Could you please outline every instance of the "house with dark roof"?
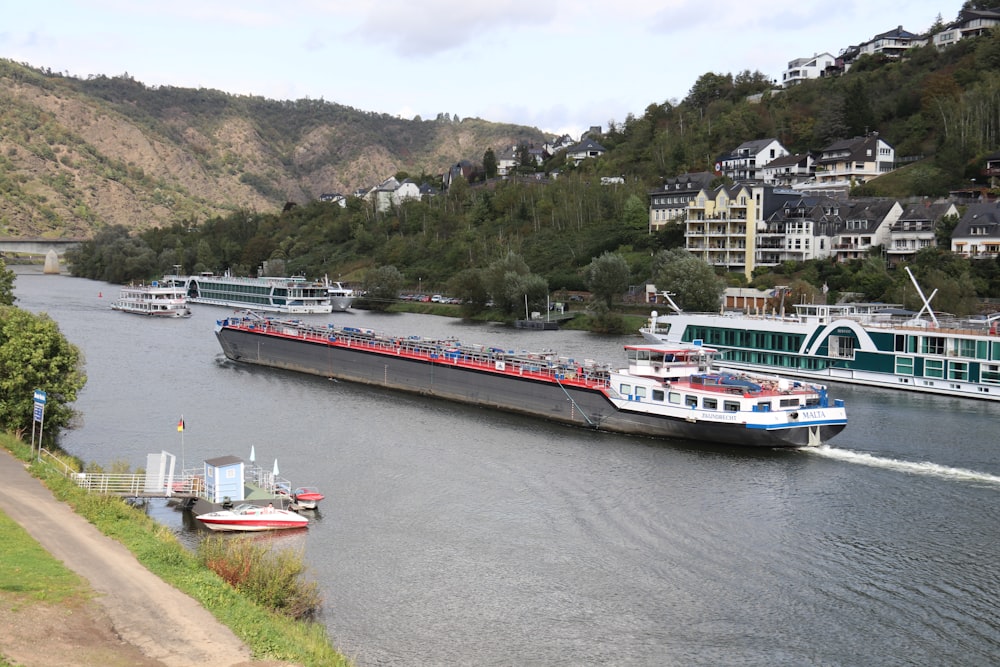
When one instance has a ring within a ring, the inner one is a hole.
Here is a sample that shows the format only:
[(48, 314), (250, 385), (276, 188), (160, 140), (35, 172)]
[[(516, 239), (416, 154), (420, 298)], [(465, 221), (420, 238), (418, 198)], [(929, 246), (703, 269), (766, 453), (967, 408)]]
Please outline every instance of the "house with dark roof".
[(586, 137), (580, 142), (566, 149), (566, 159), (567, 163), (571, 163), (575, 166), (584, 160), (590, 158), (598, 158), (606, 152), (606, 149), (592, 138)]
[(672, 221), (681, 221), (685, 219), (688, 205), (703, 192), (707, 192), (716, 176), (709, 172), (697, 172), (684, 174), (673, 178), (664, 179), (662, 188), (649, 192), (650, 201), (649, 214), (649, 232), (656, 232)]
[(1000, 253), (1000, 203), (996, 202), (972, 204), (968, 207), (952, 233), (951, 251), (963, 257), (976, 259), (989, 258), (996, 258)]
[(933, 35), (932, 40), (936, 48), (941, 49), (951, 46), (963, 39), (982, 35), (1000, 25), (1000, 9), (984, 10), (963, 9), (959, 13), (957, 20), (947, 25), (946, 28)]
[(472, 180), (477, 170), (476, 166), (468, 160), (463, 159), (451, 166), (448, 171), (444, 176), (443, 180), (445, 189), (450, 188), (451, 184), (460, 177), (469, 182)]
[(958, 210), (954, 204), (949, 202), (933, 203), (929, 202), (907, 205), (898, 219), (891, 224), (889, 231), (889, 238), (885, 246), (887, 259), (892, 266), (911, 261), (917, 252), (925, 248), (936, 246), (936, 225), (943, 217), (951, 215), (958, 216)]
[(866, 136), (836, 141), (823, 149), (815, 164), (816, 168), (815, 184), (820, 188), (836, 185), (846, 187), (862, 184), (873, 178), (892, 171), (895, 167), (895, 152), (893, 147), (880, 137), (876, 131)]
[(319, 198), (320, 200), (325, 202), (339, 205), (343, 208), (346, 207), (346, 197), (339, 193), (322, 193)]
[(815, 177), (815, 156), (809, 152), (799, 154), (782, 156), (767, 163), (760, 171), (764, 183), (774, 185), (786, 187), (805, 182)]
[(762, 168), (767, 164), (780, 157), (790, 154), (775, 137), (744, 142), (730, 153), (719, 157), (716, 161), (715, 171), (737, 182), (760, 179), (762, 174)]
[(790, 260), (797, 261), (826, 258), (831, 255), (836, 233), (842, 226), (843, 220), (840, 216), (841, 202), (834, 198), (822, 195), (798, 195), (787, 198), (767, 216), (763, 225), (759, 226), (756, 236), (756, 266), (774, 266)]
[(881, 56), (893, 59), (897, 59), (910, 48), (927, 44), (928, 37), (905, 31), (901, 25), (895, 28), (876, 35), (868, 41), (844, 49), (838, 59), (838, 64), (846, 71), (863, 55)]
[(903, 213), (903, 208), (896, 200), (876, 199), (850, 199), (842, 204), (840, 211), (841, 224), (831, 232), (834, 237), (832, 252), (838, 262), (842, 262), (865, 258), (878, 246), (887, 247), (891, 227)]

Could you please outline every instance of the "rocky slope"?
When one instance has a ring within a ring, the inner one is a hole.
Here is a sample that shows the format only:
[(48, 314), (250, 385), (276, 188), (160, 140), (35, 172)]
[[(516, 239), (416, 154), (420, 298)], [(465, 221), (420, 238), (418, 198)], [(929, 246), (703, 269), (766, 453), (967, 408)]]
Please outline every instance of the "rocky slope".
[(324, 101), (276, 101), (211, 91), (165, 87), (150, 88), (127, 77), (75, 79), (0, 60), (0, 237), (56, 237), (87, 238), (104, 225), (121, 225), (136, 229), (180, 223), (191, 224), (238, 209), (277, 211), (287, 202), (303, 203), (329, 191), (348, 194), (360, 187), (370, 187), (403, 170), (416, 180), (420, 175), (438, 176), (462, 158), (478, 162), (489, 146), (495, 150), (524, 141), (540, 143), (545, 139), (537, 129), (470, 119), (408, 120), (364, 112)]

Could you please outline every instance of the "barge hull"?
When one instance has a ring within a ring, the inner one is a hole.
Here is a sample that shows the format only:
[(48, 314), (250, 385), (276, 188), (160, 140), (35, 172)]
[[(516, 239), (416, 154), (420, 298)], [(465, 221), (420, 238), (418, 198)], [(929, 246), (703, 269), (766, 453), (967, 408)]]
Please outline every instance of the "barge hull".
[[(811, 444), (808, 428), (754, 429), (740, 423), (717, 423), (665, 417), (618, 409), (599, 389), (449, 366), (447, 360), (431, 361), (358, 347), (341, 347), (314, 340), (269, 334), (250, 330), (222, 327), (216, 333), (225, 356), (230, 360), (381, 387), (541, 418), (582, 427), (633, 435), (701, 441), (742, 446), (773, 447), (799, 447)], [(814, 436), (824, 441), (840, 432), (843, 424), (816, 424)]]

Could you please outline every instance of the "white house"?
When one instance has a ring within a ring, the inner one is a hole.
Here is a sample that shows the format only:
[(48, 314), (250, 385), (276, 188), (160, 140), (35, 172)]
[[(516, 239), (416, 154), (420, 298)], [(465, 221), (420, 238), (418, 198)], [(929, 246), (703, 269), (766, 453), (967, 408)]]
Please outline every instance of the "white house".
[(946, 216), (958, 216), (958, 210), (954, 203), (929, 203), (915, 204), (906, 207), (902, 214), (890, 227), (888, 241), (884, 248), (890, 264), (894, 266), (900, 263), (912, 260), (915, 254), (922, 249), (936, 246), (936, 238), (935, 229), (937, 222)]
[(994, 258), (1000, 255), (1000, 203), (995, 202), (970, 205), (952, 233), (952, 241), (951, 248), (952, 252), (967, 258)]
[(836, 58), (830, 54), (825, 52), (809, 58), (800, 58), (790, 61), (787, 69), (783, 72), (782, 85), (787, 88), (811, 79), (815, 79), (826, 76), (827, 72), (836, 68)]
[(735, 181), (758, 180), (762, 175), (761, 170), (764, 166), (777, 158), (790, 154), (776, 138), (767, 138), (758, 140), (744, 142), (731, 153), (720, 157), (716, 162), (715, 169), (717, 173), (724, 175)]
[(579, 143), (567, 148), (566, 161), (574, 165), (578, 165), (582, 161), (589, 158), (595, 158), (599, 157), (605, 153), (606, 149), (593, 139), (586, 137)]
[(790, 186), (807, 181), (815, 176), (815, 157), (809, 152), (801, 154), (788, 155), (777, 158), (766, 164), (761, 171), (763, 183), (781, 186)]

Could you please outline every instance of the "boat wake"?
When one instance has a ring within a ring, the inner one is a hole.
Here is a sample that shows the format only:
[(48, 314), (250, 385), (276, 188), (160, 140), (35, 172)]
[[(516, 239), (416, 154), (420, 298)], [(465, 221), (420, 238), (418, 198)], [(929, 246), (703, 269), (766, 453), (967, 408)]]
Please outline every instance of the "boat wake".
[(800, 451), (857, 464), (940, 478), (983, 483), (1000, 486), (1000, 476), (961, 468), (951, 467), (929, 462), (914, 462), (876, 456), (869, 454), (822, 445), (818, 447), (804, 448)]

